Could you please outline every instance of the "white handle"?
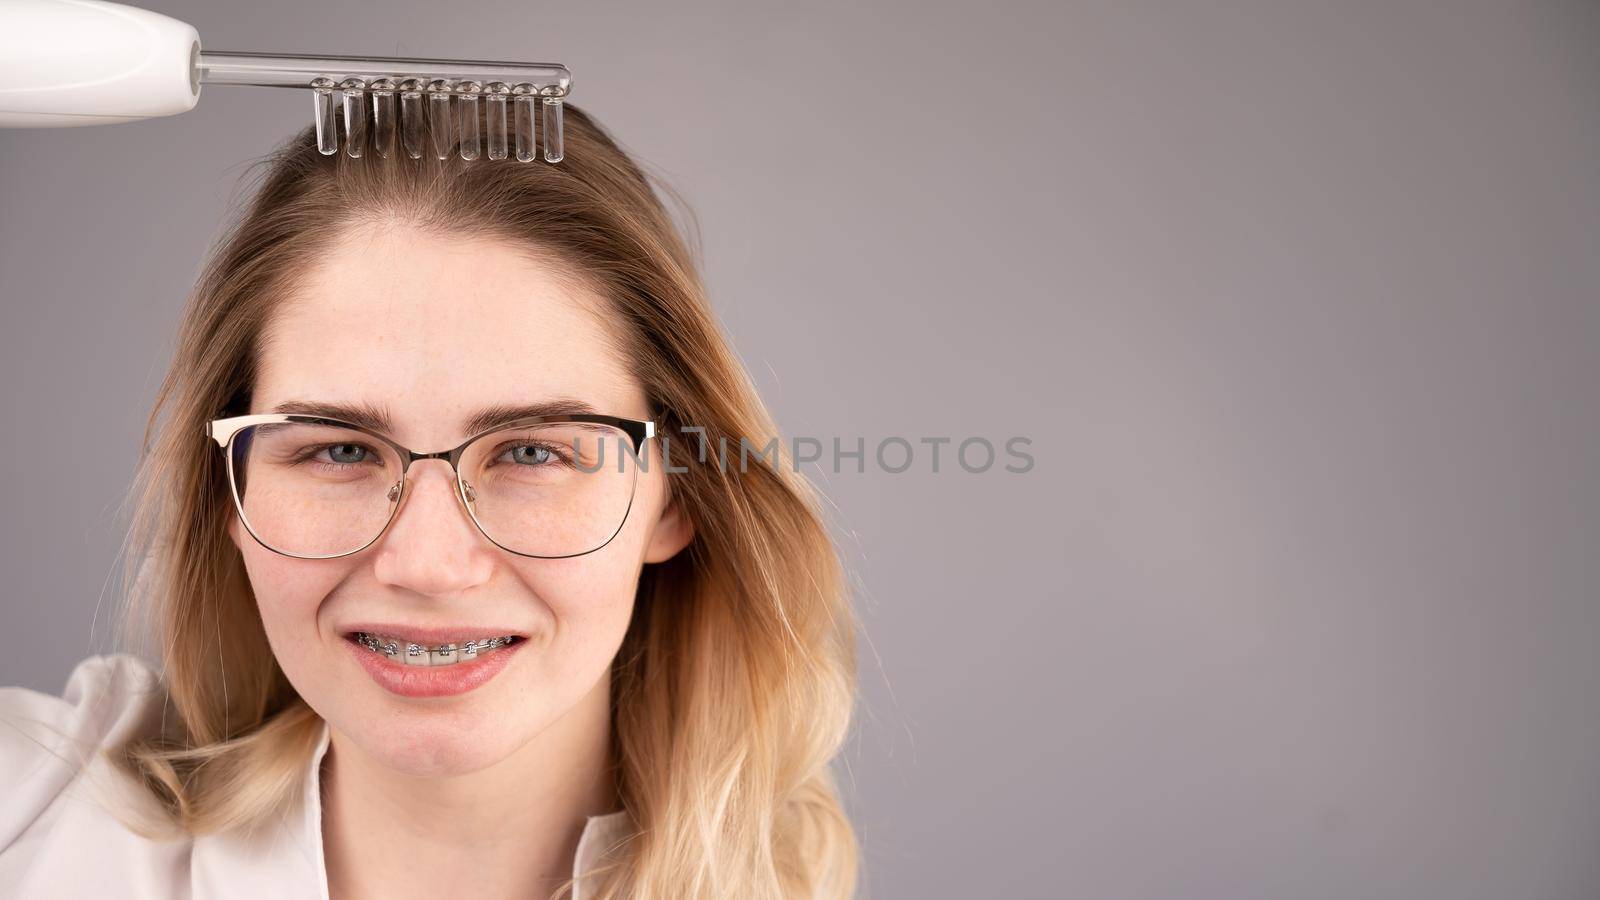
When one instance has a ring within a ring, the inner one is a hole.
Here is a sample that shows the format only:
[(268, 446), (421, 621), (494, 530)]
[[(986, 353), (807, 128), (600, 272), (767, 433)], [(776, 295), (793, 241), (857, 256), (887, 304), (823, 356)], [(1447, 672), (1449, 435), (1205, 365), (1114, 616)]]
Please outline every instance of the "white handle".
[(182, 21), (142, 9), (101, 0), (0, 0), (0, 127), (54, 127), (117, 123), (184, 112), (194, 107), (201, 91), (196, 66), (201, 45), (196, 29)]

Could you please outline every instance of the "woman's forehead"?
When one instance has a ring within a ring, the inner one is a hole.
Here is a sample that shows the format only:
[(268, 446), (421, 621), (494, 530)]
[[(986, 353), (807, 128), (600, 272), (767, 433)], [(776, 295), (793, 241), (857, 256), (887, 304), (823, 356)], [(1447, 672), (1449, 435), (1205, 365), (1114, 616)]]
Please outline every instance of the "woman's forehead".
[(490, 238), (442, 238), (410, 227), (364, 227), (330, 248), (326, 256), (300, 278), (266, 328), (252, 406), (259, 410), (286, 399), (381, 403), (393, 410), (397, 425), (432, 429), (456, 418), (459, 411), (494, 404), (530, 403), (557, 397), (582, 399), (609, 415), (646, 416), (636, 383), (623, 365), (603, 319), (605, 302), (508, 242)]
[(551, 354), (582, 351), (584, 345), (605, 338), (605, 305), (601, 297), (573, 282), (560, 268), (536, 260), (531, 254), (503, 239), (484, 237), (440, 237), (432, 232), (400, 224), (363, 225), (330, 246), (328, 252), (298, 278), (273, 322), (277, 336), (304, 340), (317, 336), (351, 346), (353, 337), (372, 336), (367, 345), (403, 345), (425, 351), (469, 343), (481, 353), (520, 357), (532, 349)]

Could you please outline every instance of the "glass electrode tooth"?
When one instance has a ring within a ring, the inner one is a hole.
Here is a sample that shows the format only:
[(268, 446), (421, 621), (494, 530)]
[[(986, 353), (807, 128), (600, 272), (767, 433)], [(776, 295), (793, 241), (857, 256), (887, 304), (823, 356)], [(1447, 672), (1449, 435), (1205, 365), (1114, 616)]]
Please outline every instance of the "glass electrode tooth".
[(441, 161), (449, 158), (452, 132), (450, 97), (450, 84), (443, 80), (435, 80), (429, 83), (429, 123), (435, 157)]
[(486, 130), (487, 154), (490, 159), (505, 159), (507, 155), (507, 131), (506, 102), (510, 87), (500, 82), (493, 82), (486, 86)]
[(331, 155), (337, 152), (336, 126), (332, 94), (333, 82), (327, 78), (318, 78), (312, 81), (316, 133), (319, 152), (324, 155)]
[[(563, 157), (562, 113), (563, 109), (561, 95), (543, 97), (543, 122), (544, 160), (550, 163), (560, 162)], [(544, 90), (548, 93), (559, 89), (552, 87), (548, 87)]]
[(462, 159), (468, 161), (477, 159), (480, 153), (479, 93), (482, 87), (478, 82), (466, 81), (460, 83), (457, 88), (460, 98), (459, 124), (460, 130), (459, 152)]
[(403, 145), (408, 156), (413, 159), (420, 159), (423, 153), (425, 126), (426, 122), (419, 81), (415, 79), (406, 79), (400, 84), (401, 94), (400, 98), (401, 114), (400, 125)]
[(347, 155), (352, 158), (358, 158), (362, 156), (365, 144), (366, 132), (365, 99), (365, 84), (361, 79), (351, 78), (342, 82)]
[(396, 105), (393, 80), (381, 78), (373, 81), (369, 88), (372, 98), (372, 148), (379, 158), (388, 158), (394, 145)]
[(515, 144), (516, 157), (518, 161), (529, 162), (535, 158), (535, 108), (532, 93), (534, 89), (531, 84), (521, 83), (513, 88)]

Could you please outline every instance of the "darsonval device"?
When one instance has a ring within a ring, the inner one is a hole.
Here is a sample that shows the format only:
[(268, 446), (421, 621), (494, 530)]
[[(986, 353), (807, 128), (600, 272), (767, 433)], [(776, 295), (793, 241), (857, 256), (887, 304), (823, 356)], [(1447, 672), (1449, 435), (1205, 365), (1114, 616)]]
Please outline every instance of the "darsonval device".
[(204, 51), (196, 28), (165, 15), (102, 0), (0, 0), (0, 127), (62, 127), (125, 122), (186, 112), (198, 104), (203, 84), (300, 88), (311, 93), (319, 146), (323, 154), (339, 153), (341, 128), (346, 155), (405, 153), (415, 159), (427, 154), (442, 160), (457, 152), (468, 161), (476, 158), (534, 160), (538, 132), (545, 162), (562, 160), (562, 103), (571, 91), (571, 72), (560, 64)]

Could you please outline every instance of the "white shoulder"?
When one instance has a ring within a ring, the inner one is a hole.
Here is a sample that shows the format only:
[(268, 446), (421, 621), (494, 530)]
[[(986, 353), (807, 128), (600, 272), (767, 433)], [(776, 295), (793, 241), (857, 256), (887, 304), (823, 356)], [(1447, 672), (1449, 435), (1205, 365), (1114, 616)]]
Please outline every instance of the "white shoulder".
[(75, 666), (60, 697), (18, 687), (0, 687), (0, 798), (0, 853), (13, 844), (57, 799), (103, 749), (118, 744), (140, 730), (157, 726), (165, 695), (155, 668), (136, 656), (120, 653), (87, 657)]

